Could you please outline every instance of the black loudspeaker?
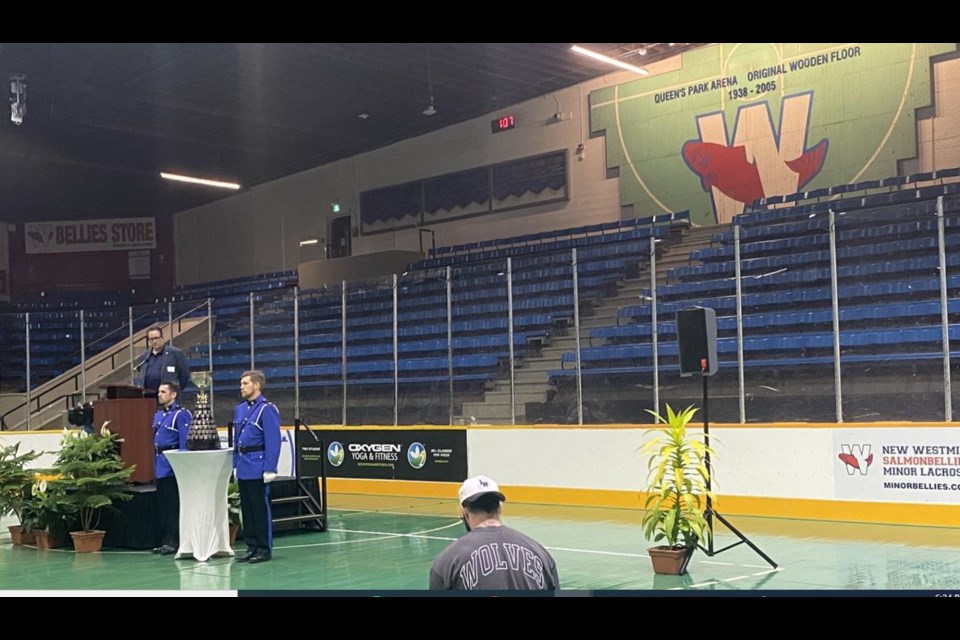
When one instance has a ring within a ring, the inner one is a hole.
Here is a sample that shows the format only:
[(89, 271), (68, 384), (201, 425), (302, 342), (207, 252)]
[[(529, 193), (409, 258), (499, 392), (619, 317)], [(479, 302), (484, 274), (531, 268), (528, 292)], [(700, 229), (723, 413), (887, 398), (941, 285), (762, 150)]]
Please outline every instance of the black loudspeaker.
[(695, 307), (678, 311), (676, 317), (680, 372), (681, 377), (688, 377), (695, 374), (702, 374), (708, 376), (715, 374), (718, 369), (717, 350), (717, 328), (715, 311), (710, 308)]

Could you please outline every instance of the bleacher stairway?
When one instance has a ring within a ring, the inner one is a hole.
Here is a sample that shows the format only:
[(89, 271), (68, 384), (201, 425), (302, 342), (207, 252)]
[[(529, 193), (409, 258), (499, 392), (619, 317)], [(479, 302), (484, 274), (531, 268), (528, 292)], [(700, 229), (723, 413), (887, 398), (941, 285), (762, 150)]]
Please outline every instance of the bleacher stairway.
[[(517, 424), (530, 423), (527, 414), (527, 403), (546, 403), (550, 398), (551, 388), (548, 382), (548, 371), (561, 368), (561, 354), (575, 350), (575, 337), (572, 330), (565, 335), (553, 335), (536, 357), (527, 357), (515, 371), (515, 419)], [(593, 328), (617, 325), (617, 312), (620, 307), (637, 304), (645, 289), (650, 287), (649, 267), (644, 260), (638, 277), (621, 282), (616, 296), (597, 300), (588, 316), (581, 309), (581, 348), (589, 347), (589, 335)], [(663, 250), (657, 257), (657, 284), (666, 284), (666, 274), (672, 268), (689, 264), (691, 251), (708, 247), (714, 234), (729, 229), (730, 225), (699, 227), (673, 231)], [(483, 402), (464, 402), (462, 406), (462, 419), (465, 424), (511, 424), (511, 417), (509, 376), (498, 381), (496, 389), (486, 391)]]

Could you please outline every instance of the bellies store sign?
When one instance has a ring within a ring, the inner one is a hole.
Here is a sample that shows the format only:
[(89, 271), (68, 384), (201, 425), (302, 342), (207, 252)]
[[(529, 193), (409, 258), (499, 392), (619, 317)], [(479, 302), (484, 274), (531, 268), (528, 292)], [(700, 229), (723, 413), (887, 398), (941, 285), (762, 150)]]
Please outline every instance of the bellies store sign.
[(30, 254), (41, 254), (75, 252), (128, 250), (135, 249), (156, 249), (156, 226), (154, 217), (147, 218), (101, 219), (31, 223), (25, 223), (25, 253)]

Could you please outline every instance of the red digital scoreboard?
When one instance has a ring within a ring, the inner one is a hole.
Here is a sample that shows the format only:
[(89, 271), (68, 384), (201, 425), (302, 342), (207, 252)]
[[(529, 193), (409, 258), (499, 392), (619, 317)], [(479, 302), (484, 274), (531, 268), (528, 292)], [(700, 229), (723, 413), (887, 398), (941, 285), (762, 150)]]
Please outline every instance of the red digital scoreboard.
[(513, 115), (506, 115), (491, 121), (491, 129), (492, 133), (496, 133), (512, 129), (514, 129), (517, 124)]

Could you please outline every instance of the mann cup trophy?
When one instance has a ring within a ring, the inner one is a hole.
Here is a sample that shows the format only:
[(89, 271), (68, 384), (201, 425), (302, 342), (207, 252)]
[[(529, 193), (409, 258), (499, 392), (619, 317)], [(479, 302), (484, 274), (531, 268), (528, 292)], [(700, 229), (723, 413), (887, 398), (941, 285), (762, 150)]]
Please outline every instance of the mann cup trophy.
[(209, 396), (206, 391), (206, 387), (212, 387), (212, 375), (208, 372), (200, 372), (191, 374), (191, 379), (198, 388), (198, 392), (192, 421), (187, 439), (187, 449), (193, 451), (220, 449), (220, 437), (213, 419)]

